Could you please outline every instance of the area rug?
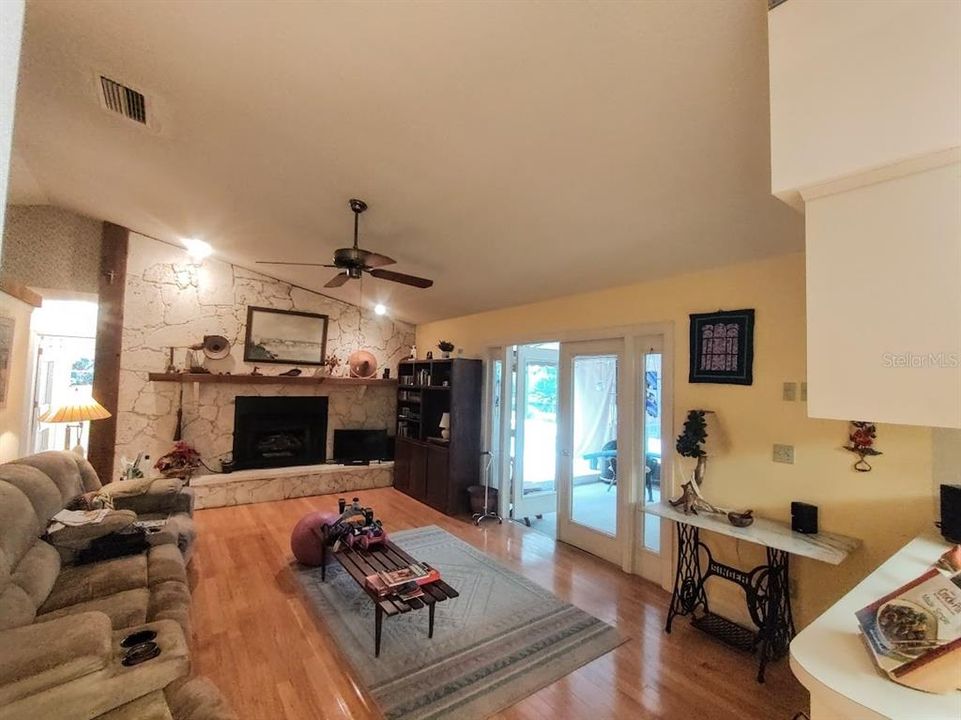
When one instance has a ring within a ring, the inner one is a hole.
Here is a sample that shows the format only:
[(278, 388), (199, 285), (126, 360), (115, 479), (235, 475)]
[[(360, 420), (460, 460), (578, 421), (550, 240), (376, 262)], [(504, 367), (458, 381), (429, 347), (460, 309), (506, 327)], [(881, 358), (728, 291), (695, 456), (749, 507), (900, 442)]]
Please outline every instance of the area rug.
[(308, 598), (351, 665), (356, 677), (364, 684), (388, 720), (425, 720), (438, 718), (481, 719), (498, 712), (620, 645), (624, 641), (613, 627), (571, 605), (435, 525), (391, 534), (393, 540), (417, 559), (433, 564), (461, 596), (437, 605), (433, 640), (427, 638), (428, 616), (426, 609), (384, 619), (380, 658), (374, 658), (374, 612), (371, 600), (336, 562), (329, 565), (326, 582), (321, 582), (320, 569), (294, 566), (294, 572), (304, 587)]

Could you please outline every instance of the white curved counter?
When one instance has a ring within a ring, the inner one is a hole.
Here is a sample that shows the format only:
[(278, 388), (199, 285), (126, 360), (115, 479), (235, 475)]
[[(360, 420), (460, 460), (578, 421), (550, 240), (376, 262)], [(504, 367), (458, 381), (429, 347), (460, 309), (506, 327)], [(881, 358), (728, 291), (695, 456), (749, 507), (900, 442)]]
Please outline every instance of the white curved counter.
[(811, 693), (811, 720), (958, 720), (961, 716), (961, 690), (945, 695), (934, 695), (902, 686), (880, 674), (860, 636), (855, 612), (927, 570), (949, 546), (934, 534), (917, 538), (900, 550), (794, 638), (790, 646), (790, 664), (795, 676)]

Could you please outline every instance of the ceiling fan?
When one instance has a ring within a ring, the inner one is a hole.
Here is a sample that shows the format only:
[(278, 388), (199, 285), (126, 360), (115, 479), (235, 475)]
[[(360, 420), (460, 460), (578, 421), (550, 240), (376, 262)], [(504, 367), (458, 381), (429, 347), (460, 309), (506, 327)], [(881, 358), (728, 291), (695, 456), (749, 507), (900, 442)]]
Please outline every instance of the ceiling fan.
[(382, 254), (366, 250), (358, 247), (359, 215), (369, 208), (364, 201), (357, 199), (349, 199), (349, 206), (354, 215), (354, 233), (353, 246), (349, 248), (342, 248), (335, 250), (333, 264), (276, 261), (257, 261), (258, 264), (290, 265), (335, 268), (343, 270), (326, 283), (324, 287), (333, 288), (343, 286), (349, 279), (360, 279), (364, 271), (377, 278), (421, 288), (430, 288), (433, 284), (432, 280), (388, 270), (381, 268), (396, 263), (393, 259)]

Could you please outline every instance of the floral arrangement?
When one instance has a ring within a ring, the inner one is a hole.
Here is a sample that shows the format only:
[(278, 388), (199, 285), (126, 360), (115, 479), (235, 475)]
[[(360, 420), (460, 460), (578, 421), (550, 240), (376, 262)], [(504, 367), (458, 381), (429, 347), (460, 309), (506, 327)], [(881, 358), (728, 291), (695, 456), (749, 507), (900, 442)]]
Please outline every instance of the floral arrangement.
[(192, 446), (183, 441), (175, 441), (172, 450), (158, 459), (154, 466), (158, 470), (166, 477), (178, 477), (187, 480), (201, 466), (201, 456)]
[(874, 447), (877, 433), (876, 427), (873, 423), (864, 421), (852, 421), (849, 436), (849, 443), (843, 448), (858, 455), (859, 459), (854, 464), (854, 469), (860, 472), (869, 472), (872, 468), (865, 458), (871, 456), (876, 456), (884, 454)]

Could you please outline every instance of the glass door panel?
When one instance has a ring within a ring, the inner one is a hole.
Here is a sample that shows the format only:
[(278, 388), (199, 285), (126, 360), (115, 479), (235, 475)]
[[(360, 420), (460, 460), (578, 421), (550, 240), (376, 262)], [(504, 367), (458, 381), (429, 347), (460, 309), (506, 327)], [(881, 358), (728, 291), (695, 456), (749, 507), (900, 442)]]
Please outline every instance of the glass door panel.
[[(644, 354), (644, 370), (641, 386), (643, 394), (643, 416), (642, 439), (644, 451), (644, 503), (660, 503), (662, 496), (661, 471), (663, 454), (662, 449), (662, 410), (663, 406), (662, 387), (662, 352), (652, 351)], [(660, 518), (652, 515), (644, 515), (643, 542), (646, 549), (656, 553), (660, 553)]]
[(622, 429), (620, 413), (619, 375), (624, 359), (623, 339), (562, 343), (558, 384), (559, 392), (558, 538), (621, 566), (623, 553), (618, 517), (624, 489), (619, 473), (618, 446)]
[(515, 406), (513, 519), (528, 519), (556, 511), (557, 376), (557, 344), (539, 344), (519, 346), (517, 350), (517, 361)]
[(573, 420), (571, 514), (572, 521), (614, 537), (617, 533), (617, 493), (612, 491), (617, 482), (617, 356), (592, 355), (573, 357), (573, 385), (572, 406)]

